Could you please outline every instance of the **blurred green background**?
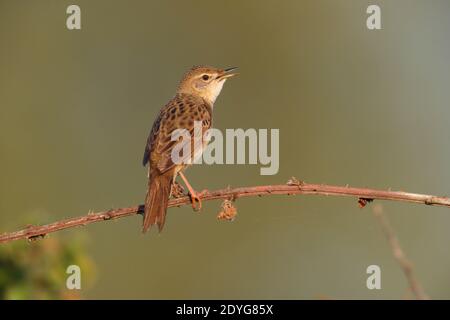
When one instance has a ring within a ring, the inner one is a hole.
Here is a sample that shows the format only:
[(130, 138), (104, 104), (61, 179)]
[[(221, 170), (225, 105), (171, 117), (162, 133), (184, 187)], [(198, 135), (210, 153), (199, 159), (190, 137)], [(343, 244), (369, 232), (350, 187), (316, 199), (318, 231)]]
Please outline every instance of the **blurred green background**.
[(79, 299), (83, 297), (80, 290), (71, 290), (67, 288), (66, 283), (70, 275), (69, 284), (74, 274), (68, 267), (75, 265), (82, 269), (81, 282), (81, 288), (85, 287), (89, 288), (95, 280), (95, 264), (85, 253), (83, 237), (77, 236), (73, 237), (55, 237), (47, 238), (43, 241), (37, 241), (30, 244), (25, 241), (17, 241), (10, 244), (0, 246), (0, 300), (37, 299)]
[[(29, 215), (43, 223), (105, 209), (142, 203), (146, 192), (146, 170), (140, 165), (147, 134), (160, 107), (170, 99), (182, 74), (193, 65), (240, 66), (240, 76), (228, 81), (214, 108), (216, 128), (280, 128), (280, 170), (277, 176), (259, 176), (259, 165), (204, 165), (191, 167), (186, 174), (198, 189), (286, 182), (291, 175), (308, 182), (368, 187), (444, 195), (450, 193), (450, 130), (449, 1), (438, 1), (293, 1), (120, 1), (0, 0), (0, 233), (21, 228)], [(141, 235), (141, 217), (137, 216), (61, 232), (62, 237), (82, 234), (90, 239), (85, 250), (96, 266), (96, 282), (79, 293), (84, 298), (156, 299), (161, 298), (259, 298), (314, 299), (320, 297), (373, 299), (405, 297), (408, 286), (369, 207), (361, 211), (353, 198), (273, 197), (237, 200), (238, 216), (232, 224), (215, 220), (221, 202), (206, 202), (201, 215), (188, 208), (170, 209), (164, 232)], [(434, 299), (450, 298), (449, 209), (398, 203), (384, 203), (384, 208), (426, 292)], [(69, 31), (66, 27), (66, 7), (72, 3), (81, 6), (82, 30)], [(367, 5), (380, 4), (382, 12), (382, 30), (370, 31), (366, 28)], [(382, 290), (366, 289), (366, 268), (375, 263), (382, 269)]]

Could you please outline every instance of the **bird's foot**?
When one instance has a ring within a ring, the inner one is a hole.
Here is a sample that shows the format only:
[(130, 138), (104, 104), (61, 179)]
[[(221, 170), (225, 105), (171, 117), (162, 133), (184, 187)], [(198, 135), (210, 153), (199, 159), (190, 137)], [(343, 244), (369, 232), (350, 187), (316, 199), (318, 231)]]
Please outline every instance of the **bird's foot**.
[(190, 195), (192, 207), (194, 211), (200, 211), (202, 206), (202, 203), (200, 197), (198, 197), (197, 193), (191, 194), (190, 192), (189, 196)]
[(194, 211), (200, 211), (202, 207), (202, 203), (201, 198), (207, 191), (208, 190), (204, 190), (200, 192), (193, 191), (189, 193), (191, 200), (192, 207)]

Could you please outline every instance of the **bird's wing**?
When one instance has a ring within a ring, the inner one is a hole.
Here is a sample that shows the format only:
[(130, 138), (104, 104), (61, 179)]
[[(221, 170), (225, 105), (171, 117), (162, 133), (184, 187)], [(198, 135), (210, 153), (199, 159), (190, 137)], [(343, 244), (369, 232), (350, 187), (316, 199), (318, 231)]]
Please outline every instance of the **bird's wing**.
[(148, 163), (150, 156), (151, 149), (157, 135), (158, 134), (161, 121), (161, 111), (160, 113), (153, 124), (152, 128), (147, 139), (147, 140), (143, 157), (143, 161), (142, 162), (143, 166), (144, 166)]
[[(147, 141), (144, 157), (144, 165), (150, 160), (150, 167), (157, 168), (161, 174), (175, 167), (174, 163), (171, 156), (173, 148), (180, 142), (171, 140), (173, 132), (177, 129), (185, 129), (189, 132), (191, 139), (191, 150), (193, 150), (194, 125), (195, 121), (202, 121), (202, 134), (211, 127), (212, 113), (211, 107), (202, 99), (191, 95), (183, 94), (178, 94), (163, 108), (155, 121)], [(189, 155), (184, 155), (180, 160), (184, 163), (189, 159)], [(189, 143), (189, 141), (183, 139), (181, 143)]]

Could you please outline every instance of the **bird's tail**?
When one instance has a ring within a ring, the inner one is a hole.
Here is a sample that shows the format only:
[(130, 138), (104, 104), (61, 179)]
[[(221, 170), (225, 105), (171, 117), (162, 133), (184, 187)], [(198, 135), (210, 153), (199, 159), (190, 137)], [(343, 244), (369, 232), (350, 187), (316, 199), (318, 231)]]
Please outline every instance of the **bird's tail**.
[(160, 232), (162, 231), (165, 222), (165, 218), (169, 199), (171, 191), (171, 187), (173, 179), (171, 175), (166, 174), (153, 177), (149, 180), (149, 184), (145, 204), (143, 227), (142, 231), (145, 233), (152, 225), (157, 224)]

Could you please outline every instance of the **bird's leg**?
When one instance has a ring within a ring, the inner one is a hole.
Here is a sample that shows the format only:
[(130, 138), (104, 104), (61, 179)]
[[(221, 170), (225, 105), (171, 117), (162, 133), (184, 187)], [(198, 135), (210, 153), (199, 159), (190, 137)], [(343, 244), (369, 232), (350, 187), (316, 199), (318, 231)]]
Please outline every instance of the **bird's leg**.
[[(198, 193), (194, 190), (183, 173), (180, 170), (179, 174), (184, 182), (186, 186), (188, 189), (191, 200), (192, 206), (195, 211), (197, 211), (201, 209), (202, 205), (202, 203)], [(197, 205), (198, 203), (198, 207)]]

